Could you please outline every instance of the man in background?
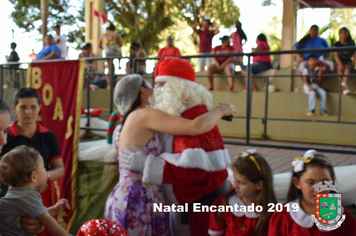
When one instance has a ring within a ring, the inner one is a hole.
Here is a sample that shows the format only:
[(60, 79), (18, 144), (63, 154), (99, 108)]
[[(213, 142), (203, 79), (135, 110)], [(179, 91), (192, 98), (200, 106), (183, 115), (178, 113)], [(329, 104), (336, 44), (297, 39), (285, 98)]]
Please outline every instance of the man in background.
[(55, 44), (57, 45), (61, 52), (60, 57), (62, 59), (67, 59), (67, 52), (66, 39), (64, 35), (60, 35), (60, 26), (58, 25), (57, 24), (54, 28), (56, 34), (53, 35), (53, 39)]
[[(8, 62), (19, 62), (19, 58), (20, 59), (17, 52), (15, 51), (17, 44), (14, 42), (13, 41), (10, 45), (10, 46), (12, 50), (9, 56), (5, 56), (7, 61)], [(19, 66), (17, 65), (12, 65), (10, 66), (16, 68)]]

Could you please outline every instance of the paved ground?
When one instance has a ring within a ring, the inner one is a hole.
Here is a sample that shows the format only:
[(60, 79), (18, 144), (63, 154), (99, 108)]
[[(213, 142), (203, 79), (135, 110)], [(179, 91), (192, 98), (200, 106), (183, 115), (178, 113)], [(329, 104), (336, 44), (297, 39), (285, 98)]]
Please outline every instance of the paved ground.
[[(229, 151), (229, 153), (232, 159), (239, 153), (246, 150), (251, 148), (256, 149), (260, 152), (270, 165), (274, 173), (288, 172), (291, 171), (291, 163), (294, 157), (298, 157), (303, 155), (304, 151), (293, 150), (277, 148), (253, 147), (250, 146), (225, 144), (225, 146)], [(301, 143), (295, 143), (283, 142), (264, 140), (250, 140), (254, 143), (280, 145), (305, 147), (305, 152), (308, 148), (312, 148), (318, 151), (318, 148), (339, 149), (343, 149), (354, 150), (356, 154), (356, 146), (337, 146), (317, 144)], [(335, 166), (340, 166), (351, 165), (356, 164), (356, 155), (322, 152), (332, 163)], [(234, 138), (224, 138), (224, 141), (229, 141), (244, 142), (244, 139)]]

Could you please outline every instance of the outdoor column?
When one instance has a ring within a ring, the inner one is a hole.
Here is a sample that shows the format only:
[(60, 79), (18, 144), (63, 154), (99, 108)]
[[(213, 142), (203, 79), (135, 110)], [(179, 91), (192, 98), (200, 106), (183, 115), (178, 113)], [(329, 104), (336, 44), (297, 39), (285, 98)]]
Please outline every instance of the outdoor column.
[(95, 55), (100, 56), (102, 55), (102, 50), (98, 47), (100, 34), (100, 25), (99, 18), (93, 15), (93, 8), (95, 8), (95, 10), (99, 12), (103, 12), (104, 10), (104, 1), (102, 0), (86, 0), (85, 3), (85, 20), (86, 26), (85, 30), (86, 34), (85, 37), (85, 41), (86, 43), (90, 42), (92, 44), (93, 52)]
[[(284, 0), (283, 3), (283, 19), (282, 24), (283, 22), (282, 37), (282, 46), (281, 50), (290, 50), (292, 49), (295, 42), (296, 34), (296, 16), (297, 2), (292, 0)], [(282, 68), (291, 68), (293, 64), (293, 55), (291, 54), (283, 54), (285, 55), (281, 55), (280, 66)]]

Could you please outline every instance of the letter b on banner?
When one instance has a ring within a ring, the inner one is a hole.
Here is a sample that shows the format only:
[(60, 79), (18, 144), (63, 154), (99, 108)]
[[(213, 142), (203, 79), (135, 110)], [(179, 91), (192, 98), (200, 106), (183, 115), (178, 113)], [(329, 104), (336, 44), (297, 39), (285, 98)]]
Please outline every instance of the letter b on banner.
[(35, 89), (37, 89), (41, 88), (42, 84), (42, 77), (41, 79), (42, 72), (40, 68), (38, 67), (33, 67), (32, 70), (32, 76), (31, 87)]

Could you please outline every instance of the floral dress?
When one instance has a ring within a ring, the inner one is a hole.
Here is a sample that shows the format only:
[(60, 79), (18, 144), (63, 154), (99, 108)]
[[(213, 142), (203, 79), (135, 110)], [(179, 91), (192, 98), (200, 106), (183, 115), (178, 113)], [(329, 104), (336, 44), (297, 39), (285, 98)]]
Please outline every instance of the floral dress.
[[(121, 168), (119, 168), (120, 176), (119, 182), (112, 191), (107, 200), (105, 210), (105, 219), (116, 222), (127, 230), (131, 236), (157, 236), (170, 235), (169, 226), (169, 218), (168, 213), (160, 212), (153, 212), (153, 203), (165, 203), (163, 195), (163, 190), (162, 185), (158, 185), (142, 183), (142, 173), (137, 171), (132, 171)], [(153, 137), (146, 145), (143, 149), (148, 154), (158, 155), (162, 152), (163, 148), (162, 142), (158, 132), (156, 132)]]

